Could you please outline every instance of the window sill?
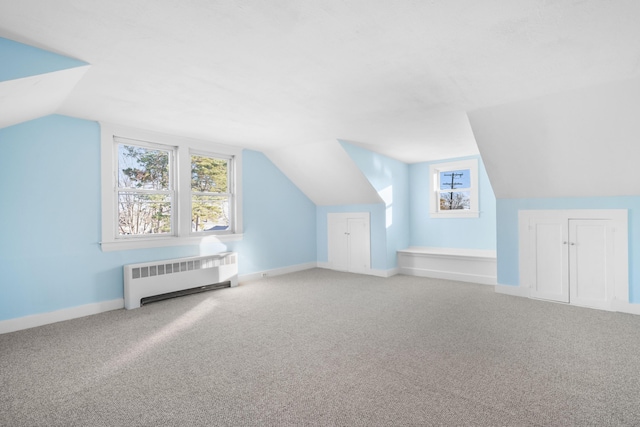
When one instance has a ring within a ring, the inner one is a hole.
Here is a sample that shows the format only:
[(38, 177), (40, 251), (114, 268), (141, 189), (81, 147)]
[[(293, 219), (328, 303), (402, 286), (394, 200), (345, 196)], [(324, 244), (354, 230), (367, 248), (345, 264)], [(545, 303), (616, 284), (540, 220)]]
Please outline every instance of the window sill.
[(243, 239), (243, 234), (226, 234), (222, 235), (211, 235), (180, 237), (167, 237), (122, 239), (118, 240), (100, 242), (101, 250), (105, 252), (151, 248), (167, 247), (174, 246), (194, 246), (202, 244), (223, 242), (238, 241)]
[(430, 218), (436, 218), (440, 219), (447, 218), (479, 218), (479, 211), (453, 211), (451, 212), (430, 212)]

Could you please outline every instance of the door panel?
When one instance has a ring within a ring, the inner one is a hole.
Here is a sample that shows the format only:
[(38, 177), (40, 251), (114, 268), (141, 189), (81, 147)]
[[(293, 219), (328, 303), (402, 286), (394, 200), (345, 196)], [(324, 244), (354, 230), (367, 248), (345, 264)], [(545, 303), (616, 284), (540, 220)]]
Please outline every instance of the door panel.
[(612, 254), (613, 250), (611, 225), (609, 220), (569, 220), (570, 234), (570, 280), (571, 300), (573, 304), (607, 309), (611, 299), (610, 294), (612, 290), (613, 282)]
[(329, 214), (328, 219), (328, 261), (331, 269), (342, 271), (348, 271), (349, 267), (348, 235), (347, 222), (347, 218), (342, 216)]
[(568, 259), (567, 252), (567, 237), (568, 233), (566, 221), (547, 222), (541, 221), (533, 224), (535, 260), (534, 273), (534, 285), (531, 291), (531, 297), (569, 303)]
[(348, 224), (349, 250), (349, 271), (354, 272), (363, 272), (369, 268), (370, 258), (368, 249), (369, 243), (369, 231), (364, 219), (358, 218), (348, 218)]

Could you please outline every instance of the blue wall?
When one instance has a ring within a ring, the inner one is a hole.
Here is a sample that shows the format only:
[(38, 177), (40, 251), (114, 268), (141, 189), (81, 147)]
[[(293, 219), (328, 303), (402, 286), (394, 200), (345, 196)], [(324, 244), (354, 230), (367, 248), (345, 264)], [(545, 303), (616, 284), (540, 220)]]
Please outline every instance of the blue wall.
[(81, 61), (33, 47), (10, 40), (4, 38), (0, 38), (0, 73), (0, 81), (10, 80), (47, 73), (80, 66), (87, 65), (86, 62)]
[[(352, 159), (384, 201), (384, 214), (385, 222), (381, 225), (385, 231), (385, 269), (395, 268), (397, 264), (397, 250), (404, 249), (409, 245), (409, 166), (402, 162), (354, 145), (340, 141), (343, 147)], [(374, 236), (372, 234), (372, 246)]]
[(239, 251), (240, 274), (244, 274), (316, 261), (315, 205), (305, 196), (261, 153), (247, 150), (243, 151), (244, 240), (236, 242), (124, 251), (102, 252), (98, 243), (101, 235), (100, 180), (100, 128), (95, 122), (55, 115), (0, 129), (0, 196), (2, 201), (0, 212), (0, 320), (41, 313), (123, 297), (122, 264), (213, 253), (225, 250)]
[[(410, 246), (417, 246), (474, 249), (496, 250), (496, 200), (485, 168), (480, 156), (470, 156), (436, 161), (411, 164), (409, 168), (410, 198), (410, 225), (411, 233)], [(429, 218), (431, 194), (429, 171), (431, 165), (440, 163), (457, 161), (478, 158), (479, 204), (480, 216), (476, 218)]]
[(519, 286), (519, 268), (518, 253), (519, 249), (518, 230), (518, 210), (603, 209), (628, 209), (629, 253), (629, 303), (640, 303), (640, 263), (635, 262), (636, 245), (640, 244), (640, 196), (626, 196), (622, 197), (557, 198), (523, 199), (497, 199), (497, 219), (498, 223), (497, 244), (498, 284)]

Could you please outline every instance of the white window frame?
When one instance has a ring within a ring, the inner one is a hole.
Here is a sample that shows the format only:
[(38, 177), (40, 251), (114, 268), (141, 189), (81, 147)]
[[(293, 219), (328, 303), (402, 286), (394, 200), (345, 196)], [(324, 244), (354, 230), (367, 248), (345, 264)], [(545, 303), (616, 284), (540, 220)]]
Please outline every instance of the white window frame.
[[(190, 227), (190, 233), (193, 235), (202, 235), (215, 234), (220, 235), (229, 234), (233, 234), (235, 217), (235, 201), (236, 197), (235, 193), (236, 189), (235, 184), (235, 161), (234, 157), (227, 154), (214, 153), (200, 150), (190, 150), (189, 159), (191, 163), (191, 156), (199, 156), (220, 159), (226, 159), (228, 162), (228, 172), (227, 193), (209, 193), (212, 195), (223, 195), (229, 197), (229, 213), (230, 225), (229, 230), (219, 231), (192, 231)], [(193, 200), (193, 191), (190, 184), (189, 185), (190, 198), (189, 207), (189, 217), (192, 218), (192, 212), (193, 208), (192, 204)], [(189, 178), (189, 184), (192, 181)]]
[[(100, 243), (103, 251), (129, 250), (143, 248), (190, 245), (241, 240), (243, 236), (242, 205), (242, 149), (237, 147), (132, 128), (101, 122), (101, 166), (102, 238)], [(173, 174), (175, 195), (173, 203), (174, 209), (172, 214), (173, 234), (129, 236), (118, 236), (117, 185), (118, 160), (114, 137), (126, 140), (132, 140), (132, 144), (166, 149), (170, 146), (174, 148)], [(232, 159), (232, 180), (233, 206), (230, 210), (233, 216), (231, 220), (234, 227), (233, 231), (191, 233), (191, 153), (214, 156), (223, 156)]]
[[(176, 235), (176, 210), (177, 198), (175, 171), (176, 167), (177, 151), (175, 146), (171, 146), (116, 136), (114, 136), (112, 146), (115, 162), (114, 167), (115, 179), (113, 187), (114, 194), (115, 224), (114, 222), (115, 232), (115, 239), (135, 239), (141, 237), (138, 235), (120, 235), (118, 231), (119, 215), (119, 201), (118, 197), (121, 191), (127, 192), (152, 193), (165, 193), (171, 195), (171, 222), (170, 220), (171, 233), (166, 234), (148, 234), (144, 237), (153, 238), (158, 238)], [(118, 174), (119, 170), (118, 157), (118, 144), (123, 144), (153, 150), (167, 151), (169, 154), (169, 190), (160, 192), (152, 191), (142, 191), (133, 189), (129, 191), (120, 188), (118, 182)]]
[[(469, 159), (449, 162), (437, 163), (430, 165), (430, 218), (479, 218), (478, 176), (478, 159)], [(470, 172), (470, 187), (468, 190), (470, 194), (470, 210), (464, 210), (460, 209), (452, 210), (441, 210), (439, 201), (440, 191), (440, 173), (445, 172), (459, 170), (466, 170), (467, 168)]]

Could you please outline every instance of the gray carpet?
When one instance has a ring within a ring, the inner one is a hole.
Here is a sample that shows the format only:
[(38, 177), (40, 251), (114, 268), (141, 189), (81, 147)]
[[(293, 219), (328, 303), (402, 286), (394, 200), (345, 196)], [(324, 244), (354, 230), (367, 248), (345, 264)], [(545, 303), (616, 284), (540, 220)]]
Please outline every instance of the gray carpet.
[(640, 316), (599, 311), (496, 294), (492, 287), (440, 280), (401, 276), (386, 279), (315, 269), (225, 289), (151, 304), (132, 311), (119, 310), (0, 336), (0, 426), (385, 426), (468, 425), (515, 426), (538, 425), (640, 425)]

